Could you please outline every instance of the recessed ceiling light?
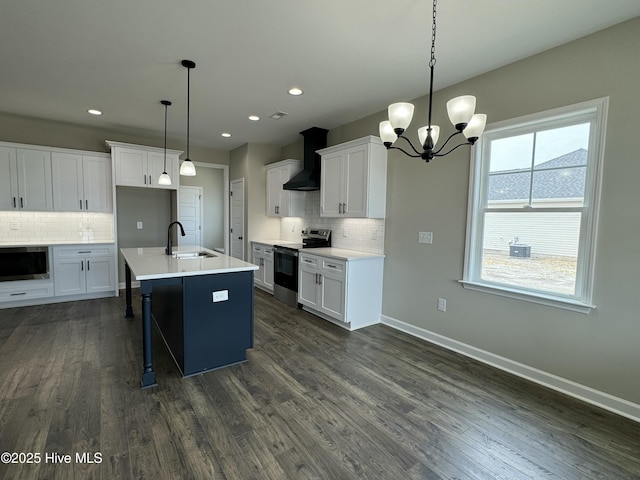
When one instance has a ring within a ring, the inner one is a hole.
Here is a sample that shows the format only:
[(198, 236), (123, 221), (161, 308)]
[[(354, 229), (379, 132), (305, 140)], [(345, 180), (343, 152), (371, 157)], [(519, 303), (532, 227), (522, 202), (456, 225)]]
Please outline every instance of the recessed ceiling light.
[(247, 118), (252, 121), (256, 121), (260, 120), (260, 117), (256, 115), (251, 115)]
[(90, 109), (86, 111), (89, 113), (89, 114), (98, 116), (103, 114), (103, 112), (99, 110), (95, 109)]
[(221, 136), (225, 138), (228, 138), (232, 136), (230, 133), (224, 132), (225, 133), (221, 133)]
[(303, 94), (303, 90), (297, 87), (294, 87), (290, 89), (289, 88), (288, 93), (293, 96), (298, 96)]

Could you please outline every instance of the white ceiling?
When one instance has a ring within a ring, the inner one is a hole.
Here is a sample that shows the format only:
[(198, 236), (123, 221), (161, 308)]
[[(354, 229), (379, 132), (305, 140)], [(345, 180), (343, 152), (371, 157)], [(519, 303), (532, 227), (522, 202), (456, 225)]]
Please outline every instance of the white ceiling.
[[(427, 94), (432, 4), (427, 0), (335, 0), (313, 1), (287, 0), (2, 0), (0, 19), (0, 111), (147, 135), (162, 136), (164, 115), (161, 99), (174, 101), (169, 110), (169, 136), (176, 140), (186, 138), (186, 98), (187, 70), (179, 64), (185, 58), (198, 64), (191, 72), (191, 144), (229, 150), (248, 142), (286, 144), (300, 139), (298, 132), (314, 125), (329, 129), (382, 110), (391, 102), (411, 99)], [(436, 89), (441, 88), (640, 15), (640, 0), (439, 0), (438, 11)], [(290, 86), (299, 86), (306, 92), (299, 98), (286, 94)], [(96, 118), (85, 113), (89, 107), (104, 110), (104, 115)], [(279, 121), (268, 117), (279, 109), (290, 114)], [(259, 123), (247, 120), (250, 113), (261, 116)], [(219, 136), (224, 130), (234, 134), (229, 140)]]

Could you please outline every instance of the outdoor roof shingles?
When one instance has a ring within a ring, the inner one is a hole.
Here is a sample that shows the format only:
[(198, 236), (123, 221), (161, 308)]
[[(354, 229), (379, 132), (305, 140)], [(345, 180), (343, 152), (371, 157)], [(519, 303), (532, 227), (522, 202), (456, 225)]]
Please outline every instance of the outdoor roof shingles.
[[(532, 199), (552, 199), (581, 198), (584, 194), (584, 190), (587, 156), (587, 150), (579, 149), (535, 166), (533, 172)], [(519, 169), (490, 174), (489, 179), (488, 201), (525, 200), (529, 198), (531, 175), (530, 169)]]

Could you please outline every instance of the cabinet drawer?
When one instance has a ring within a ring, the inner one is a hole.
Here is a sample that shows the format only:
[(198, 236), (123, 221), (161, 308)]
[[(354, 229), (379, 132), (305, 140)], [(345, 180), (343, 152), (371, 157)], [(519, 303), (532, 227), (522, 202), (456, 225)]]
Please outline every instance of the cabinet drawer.
[(65, 247), (53, 247), (54, 254), (54, 258), (66, 258), (83, 257), (81, 258), (100, 256), (109, 256), (113, 255), (113, 245), (81, 245), (83, 246)]
[(345, 270), (345, 262), (343, 261), (325, 258), (322, 258), (322, 268), (326, 270), (331, 271), (343, 273)]
[(317, 257), (300, 254), (299, 257), (299, 263), (302, 265), (306, 265), (311, 266), (318, 267), (320, 263), (320, 259)]
[(263, 252), (265, 257), (273, 257), (273, 247), (263, 247)]
[(53, 287), (51, 283), (46, 284), (30, 285), (25, 284), (6, 287), (0, 289), (0, 302), (18, 301), (28, 299), (49, 297), (53, 295)]
[(260, 254), (263, 253), (263, 247), (260, 245), (253, 245), (253, 252), (256, 253)]

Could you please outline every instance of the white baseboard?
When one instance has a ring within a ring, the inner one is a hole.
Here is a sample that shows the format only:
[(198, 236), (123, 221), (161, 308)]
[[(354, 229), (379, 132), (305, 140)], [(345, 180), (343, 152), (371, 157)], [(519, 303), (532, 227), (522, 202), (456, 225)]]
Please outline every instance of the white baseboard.
[[(138, 281), (132, 281), (131, 284), (132, 288), (139, 288), (140, 284), (140, 282)], [(120, 282), (119, 285), (119, 289), (121, 290), (125, 290), (126, 288), (126, 283), (124, 282)]]
[(396, 329), (429, 342), (433, 343), (507, 372), (534, 382), (573, 397), (623, 416), (640, 423), (640, 405), (631, 402), (577, 383), (569, 380), (494, 354), (416, 326), (409, 324), (382, 314), (382, 323)]

